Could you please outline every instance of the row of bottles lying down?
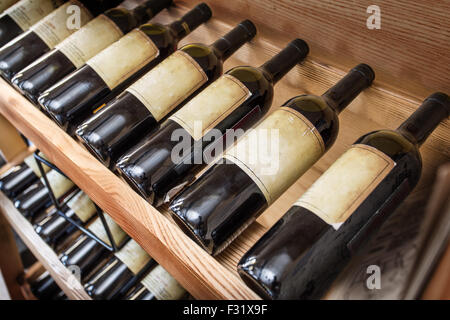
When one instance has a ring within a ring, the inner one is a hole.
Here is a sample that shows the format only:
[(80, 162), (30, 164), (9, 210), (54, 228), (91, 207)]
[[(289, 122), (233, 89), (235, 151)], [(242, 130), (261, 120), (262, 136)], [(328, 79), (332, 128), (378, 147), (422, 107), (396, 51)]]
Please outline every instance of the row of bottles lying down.
[[(57, 213), (55, 207), (51, 204), (49, 191), (43, 183), (36, 161), (33, 155), (26, 158), (23, 163), (12, 168), (0, 177), (0, 190), (13, 200), (17, 209), (34, 223), (34, 228), (41, 238), (57, 252), (62, 263), (76, 272), (87, 293), (94, 299), (105, 300), (116, 299), (139, 300), (170, 300), (187, 298), (188, 294), (168, 272), (158, 264), (106, 214), (104, 216), (118, 250), (113, 253), (89, 236), (79, 232), (76, 226)], [(45, 166), (46, 176), (56, 199), (63, 204), (61, 210), (65, 215), (77, 223), (84, 226), (101, 240), (111, 246), (106, 230), (97, 214), (97, 208), (88, 196), (65, 177), (54, 170)], [(44, 272), (31, 286), (32, 291), (39, 299), (67, 299), (48, 272)]]
[[(167, 202), (175, 220), (185, 232), (210, 254), (218, 254), (329, 150), (337, 138), (339, 127), (338, 116), (361, 92), (372, 84), (376, 74), (369, 65), (359, 64), (322, 95), (304, 94), (291, 98), (265, 119), (273, 99), (274, 86), (284, 75), (307, 56), (309, 49), (305, 41), (297, 38), (260, 67), (239, 66), (222, 73), (222, 62), (255, 36), (256, 28), (251, 21), (245, 20), (212, 44), (189, 44), (177, 49), (178, 41), (212, 16), (207, 4), (199, 4), (180, 19), (166, 25), (147, 23), (139, 24), (170, 3), (152, 0), (130, 11), (119, 10), (131, 17), (148, 15), (131, 26), (113, 44), (105, 42), (104, 49), (92, 49), (93, 22), (102, 19), (121, 26), (107, 11), (55, 46), (45, 55), (33, 62), (24, 60), (15, 48), (26, 48), (30, 36), (17, 38), (0, 49), (0, 73), (62, 128), (81, 142), (91, 153), (125, 180), (155, 207)], [(417, 184), (421, 170), (419, 147), (439, 123), (449, 117), (449, 97), (443, 93), (435, 93), (427, 98), (419, 108), (395, 131), (388, 129), (369, 133), (359, 138), (299, 200), (294, 206), (241, 260), (237, 269), (249, 286), (266, 298), (303, 298), (320, 297), (354, 254), (361, 248)], [(251, 158), (255, 153), (253, 138), (259, 132), (277, 132), (278, 144), (266, 159)], [(247, 131), (262, 119), (260, 123), (236, 142), (227, 132)], [(175, 161), (182, 137), (187, 137), (188, 146)], [(219, 160), (195, 181), (195, 176), (214, 159)], [(277, 164), (277, 170), (267, 173), (266, 163)], [(38, 27), (29, 29), (39, 37)], [(219, 159), (220, 151), (219, 145), (226, 149)], [(46, 18), (37, 24), (46, 25)]]

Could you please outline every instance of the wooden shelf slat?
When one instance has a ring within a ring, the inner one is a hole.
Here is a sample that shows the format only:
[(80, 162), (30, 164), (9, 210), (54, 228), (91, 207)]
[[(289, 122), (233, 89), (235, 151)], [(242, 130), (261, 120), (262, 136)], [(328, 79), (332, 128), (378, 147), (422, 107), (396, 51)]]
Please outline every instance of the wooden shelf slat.
[(53, 249), (44, 242), (34, 230), (29, 221), (16, 209), (11, 201), (2, 193), (0, 193), (0, 207), (6, 219), (30, 250), (52, 276), (59, 286), (70, 299), (75, 300), (91, 300), (90, 296), (85, 291), (83, 287), (73, 274), (62, 264)]

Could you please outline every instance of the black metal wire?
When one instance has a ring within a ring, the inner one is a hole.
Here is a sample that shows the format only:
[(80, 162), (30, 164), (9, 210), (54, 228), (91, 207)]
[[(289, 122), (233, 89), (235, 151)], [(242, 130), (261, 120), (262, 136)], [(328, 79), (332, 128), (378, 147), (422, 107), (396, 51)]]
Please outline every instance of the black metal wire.
[(111, 252), (116, 252), (122, 248), (126, 242), (125, 240), (119, 247), (116, 243), (113, 237), (109, 227), (107, 223), (102, 210), (94, 203), (96, 209), (96, 213), (98, 217), (102, 223), (111, 245), (108, 244), (82, 225), (66, 215), (61, 208), (77, 194), (74, 191), (73, 195), (65, 199), (61, 204), (56, 198), (49, 182), (45, 171), (43, 168), (42, 163), (43, 163), (60, 174), (67, 178), (68, 178), (63, 172), (52, 163), (46, 159), (39, 155), (40, 150), (36, 150), (34, 154), (40, 173), (49, 192), (50, 197), (53, 204), (56, 209), (56, 213), (74, 226), (87, 236), (95, 241)]

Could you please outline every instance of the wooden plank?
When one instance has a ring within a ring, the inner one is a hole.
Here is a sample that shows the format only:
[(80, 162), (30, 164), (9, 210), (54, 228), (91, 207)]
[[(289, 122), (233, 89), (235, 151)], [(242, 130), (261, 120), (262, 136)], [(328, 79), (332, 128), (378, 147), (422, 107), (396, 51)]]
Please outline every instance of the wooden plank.
[(35, 256), (49, 272), (60, 287), (70, 299), (77, 300), (89, 300), (91, 299), (75, 276), (62, 264), (53, 250), (37, 235), (32, 226), (17, 210), (9, 199), (2, 193), (0, 193), (0, 207), (9, 223), (19, 235), (25, 244)]
[(16, 128), (4, 117), (0, 114), (0, 133), (1, 131), (0, 140), (0, 153), (7, 162), (9, 162), (22, 153), (27, 150), (27, 146), (25, 142), (20, 135)]
[(4, 211), (0, 206), (0, 268), (4, 277), (7, 288), (12, 299), (18, 300), (22, 300), (24, 299), (18, 279), (24, 274), (24, 270), (20, 254), (15, 241), (13, 233), (7, 220), (6, 220)]
[(423, 294), (422, 299), (427, 300), (450, 300), (450, 245), (449, 245), (446, 250), (431, 279), (428, 285)]
[(16, 157), (0, 168), (0, 175), (1, 175), (6, 172), (13, 167), (23, 162), (23, 159), (32, 153), (36, 150), (36, 147), (34, 146), (30, 146), (25, 150), (16, 156)]
[[(362, 61), (373, 66), (377, 74), (378, 81), (389, 86), (399, 92), (407, 93), (420, 99), (434, 91), (450, 92), (450, 56), (448, 52), (450, 45), (450, 21), (447, 16), (450, 9), (450, 1), (437, 1), (379, 0), (375, 2), (347, 0), (305, 0), (301, 1), (295, 0), (233, 0), (223, 1), (205, 0), (213, 9), (213, 17), (228, 22), (236, 22), (244, 18), (252, 19), (257, 25), (260, 35), (271, 40), (275, 45), (280, 46), (294, 37), (304, 38), (310, 44), (312, 57), (317, 61), (346, 69)], [(381, 29), (368, 30), (366, 22), (370, 14), (366, 12), (369, 5), (378, 5), (381, 11)], [(191, 7), (197, 4), (196, 0), (176, 1)]]

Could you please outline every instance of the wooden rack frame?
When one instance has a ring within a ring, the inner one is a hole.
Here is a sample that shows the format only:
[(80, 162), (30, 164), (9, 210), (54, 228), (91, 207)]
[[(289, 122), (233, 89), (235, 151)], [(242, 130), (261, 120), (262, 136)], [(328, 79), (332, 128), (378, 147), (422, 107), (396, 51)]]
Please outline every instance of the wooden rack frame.
[[(370, 131), (385, 128), (396, 128), (421, 102), (421, 97), (390, 89), (390, 85), (378, 82), (359, 96), (340, 116), (341, 128), (338, 139), (330, 151), (255, 222), (217, 258), (212, 258), (183, 233), (167, 216), (150, 205), (121, 180), (98, 161), (85, 149), (2, 79), (0, 85), (0, 113), (35, 144), (44, 154), (84, 191), (157, 261), (166, 269), (197, 299), (260, 299), (257, 295), (244, 284), (237, 274), (236, 265), (239, 259), (249, 248), (336, 159), (359, 136)], [(277, 107), (289, 98), (304, 93), (321, 94), (348, 71), (339, 64), (342, 69), (318, 61), (314, 55), (298, 66), (276, 85), (273, 108)], [(435, 168), (449, 159), (450, 125), (447, 120), (434, 133), (423, 147), (424, 169), (422, 180), (415, 192), (428, 192)], [(263, 32), (250, 44), (246, 45), (225, 63), (224, 70), (239, 65), (259, 65), (279, 51), (286, 43), (281, 44), (276, 34), (262, 26)], [(210, 43), (228, 31), (237, 22), (253, 12), (242, 10), (240, 14), (233, 11), (233, 22), (222, 13), (184, 39), (180, 45), (192, 42)], [(179, 17), (197, 2), (191, 1), (177, 1), (178, 7), (159, 14), (154, 21), (165, 23)], [(294, 28), (289, 35), (292, 39), (303, 35)], [(46, 248), (36, 244), (35, 249), (38, 255)], [(20, 221), (15, 217), (11, 222), (19, 228)], [(86, 298), (80, 293), (73, 293), (73, 298)], [(220, 8), (222, 4), (206, 1), (214, 7)], [(253, 2), (263, 4), (271, 1), (259, 0)], [(291, 6), (301, 7), (301, 5), (288, 1)], [(0, 205), (9, 205), (3, 198)], [(48, 262), (46, 266), (53, 267), (53, 262)], [(238, 4), (246, 1), (232, 0)], [(270, 19), (267, 11), (264, 18)], [(258, 30), (263, 23), (258, 22)], [(317, 47), (312, 46), (313, 53)], [(258, 16), (257, 20), (265, 19)], [(416, 87), (412, 85), (405, 89)]]

